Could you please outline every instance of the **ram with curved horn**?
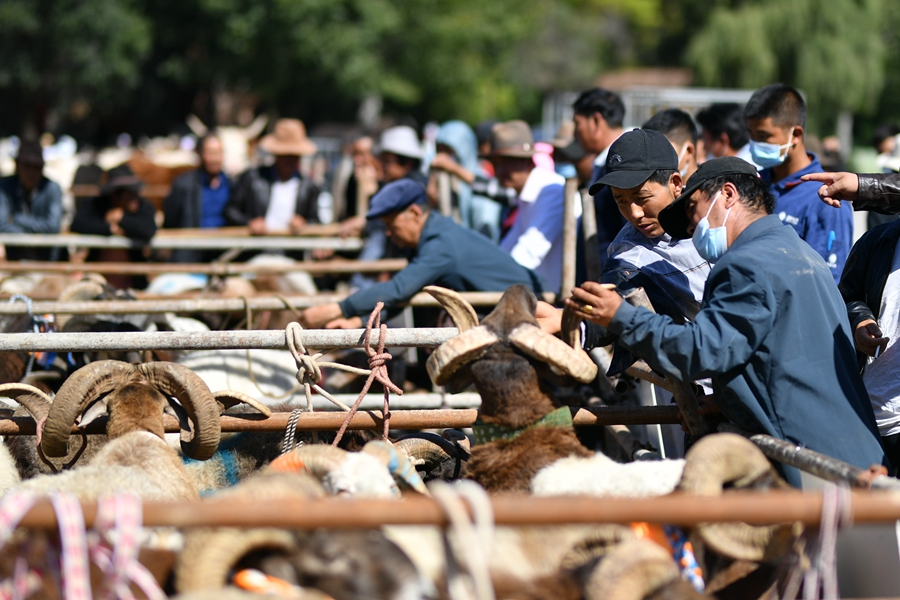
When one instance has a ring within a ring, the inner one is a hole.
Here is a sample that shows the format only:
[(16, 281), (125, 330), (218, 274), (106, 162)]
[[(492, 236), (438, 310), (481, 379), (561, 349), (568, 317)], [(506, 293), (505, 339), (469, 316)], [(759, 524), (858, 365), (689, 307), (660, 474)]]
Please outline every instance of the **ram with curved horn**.
[(137, 365), (115, 361), (98, 361), (78, 370), (62, 385), (50, 408), (42, 430), (41, 449), (49, 457), (66, 456), (72, 426), (77, 423), (81, 428), (104, 414), (109, 416), (106, 430), (109, 441), (86, 465), (54, 476), (45, 475), (24, 482), (20, 487), (38, 493), (49, 493), (63, 490), (72, 492), (84, 499), (94, 499), (101, 495), (121, 491), (138, 495), (145, 500), (175, 501), (199, 498), (197, 487), (187, 472), (177, 451), (166, 443), (164, 437), (163, 414), (174, 414), (182, 425), (181, 446), (185, 455), (201, 460), (209, 458), (217, 449), (220, 434), (219, 415), (225, 405), (241, 399), (222, 396), (219, 401), (193, 372), (177, 364), (160, 362)]
[(479, 422), (475, 427), (476, 441), (466, 474), (492, 491), (528, 490), (531, 479), (539, 469), (561, 458), (591, 454), (578, 440), (571, 425), (571, 412), (554, 396), (549, 383), (567, 381), (590, 382), (597, 376), (597, 367), (580, 347), (573, 347), (540, 329), (534, 315), (538, 300), (526, 286), (516, 285), (506, 291), (495, 309), (478, 326), (473, 316), (475, 311), (455, 292), (433, 287), (425, 287), (447, 310), (457, 323), (461, 333), (436, 349), (426, 364), (433, 383), (455, 389), (474, 383), (482, 398)]

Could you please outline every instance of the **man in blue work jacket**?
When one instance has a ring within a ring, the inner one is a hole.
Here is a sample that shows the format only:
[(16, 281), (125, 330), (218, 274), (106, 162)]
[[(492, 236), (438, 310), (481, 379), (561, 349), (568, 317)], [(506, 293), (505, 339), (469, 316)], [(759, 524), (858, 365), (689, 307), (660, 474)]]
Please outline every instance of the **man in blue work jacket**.
[(534, 272), (520, 265), (507, 253), (484, 236), (430, 210), (425, 188), (415, 181), (402, 179), (387, 185), (372, 198), (367, 219), (382, 218), (389, 235), (396, 245), (415, 251), (410, 263), (390, 280), (356, 292), (341, 302), (311, 307), (302, 312), (300, 322), (306, 328), (357, 328), (362, 326), (361, 316), (369, 314), (380, 300), (387, 310), (406, 302), (427, 285), (438, 285), (457, 291), (503, 291), (514, 284), (523, 283), (539, 295), (546, 286)]
[(804, 139), (806, 116), (805, 102), (797, 89), (782, 83), (775, 83), (757, 90), (748, 102), (744, 112), (750, 136), (750, 153), (755, 164), (765, 168), (759, 174), (768, 183), (776, 201), (775, 213), (784, 223), (792, 226), (797, 232), (825, 261), (835, 281), (839, 280), (853, 241), (853, 212), (847, 204), (835, 211), (822, 204), (817, 195), (818, 187), (817, 183), (801, 181), (803, 175), (823, 171), (822, 166), (815, 154), (806, 151)]
[[(677, 240), (692, 237), (699, 254), (714, 265), (706, 284), (702, 306), (692, 322), (678, 325), (671, 318), (623, 303), (621, 296), (594, 283), (586, 283), (566, 302), (583, 318), (603, 326), (618, 336), (618, 341), (658, 371), (689, 382), (711, 376), (715, 401), (724, 416), (749, 433), (762, 433), (795, 443), (863, 468), (887, 462), (879, 440), (873, 411), (858, 371), (846, 308), (824, 261), (773, 213), (775, 201), (752, 165), (732, 156), (705, 162), (691, 178), (681, 196), (660, 213), (659, 220), (666, 232)], [(781, 469), (790, 484), (800, 487), (800, 473), (790, 466)]]

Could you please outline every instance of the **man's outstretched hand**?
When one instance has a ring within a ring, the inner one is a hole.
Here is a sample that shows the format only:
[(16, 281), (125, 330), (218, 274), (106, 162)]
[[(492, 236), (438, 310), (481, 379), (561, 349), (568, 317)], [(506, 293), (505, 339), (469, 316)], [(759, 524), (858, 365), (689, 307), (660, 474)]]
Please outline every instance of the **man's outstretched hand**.
[(834, 207), (839, 208), (842, 200), (853, 201), (858, 198), (859, 184), (859, 179), (856, 173), (836, 172), (824, 172), (804, 175), (801, 178), (802, 181), (817, 181), (823, 184), (818, 191), (819, 196), (822, 201)]

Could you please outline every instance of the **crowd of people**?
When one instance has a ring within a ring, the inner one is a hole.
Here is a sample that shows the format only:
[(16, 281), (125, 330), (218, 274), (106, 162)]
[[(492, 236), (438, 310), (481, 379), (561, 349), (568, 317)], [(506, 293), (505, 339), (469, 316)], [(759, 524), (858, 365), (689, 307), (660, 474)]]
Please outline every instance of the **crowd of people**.
[[(661, 110), (636, 130), (625, 131), (625, 107), (618, 94), (599, 88), (584, 91), (573, 104), (574, 117), (548, 142), (537, 142), (525, 121), (485, 122), (474, 128), (458, 120), (442, 124), (428, 149), (414, 128), (403, 125), (352, 140), (346, 149), (354, 164), (334, 191), (332, 209), (341, 235), (363, 237), (362, 261), (402, 255), (409, 265), (389, 278), (353, 276), (353, 293), (340, 302), (307, 308), (299, 318), (304, 327), (356, 328), (380, 300), (392, 311), (429, 284), (462, 291), (501, 291), (518, 282), (537, 292), (562, 292), (564, 208), (568, 178), (589, 196), (593, 223), (582, 218), (580, 201), (574, 203), (579, 227), (575, 288), (565, 304), (584, 320), (584, 348), (613, 345), (609, 375), (618, 375), (640, 358), (660, 373), (700, 385), (703, 415), (728, 420), (746, 431), (773, 435), (865, 468), (873, 464), (900, 467), (900, 385), (893, 375), (900, 351), (893, 343), (900, 335), (900, 222), (892, 221), (870, 230), (853, 246), (853, 209), (900, 213), (900, 174), (825, 173), (820, 158), (807, 147), (805, 100), (795, 88), (777, 82), (757, 90), (745, 106), (715, 103), (693, 115), (676, 108)], [(271, 164), (252, 168), (232, 179), (222, 172), (222, 143), (213, 133), (198, 140), (200, 167), (175, 179), (163, 206), (163, 229), (245, 226), (252, 235), (281, 234), (302, 235), (308, 224), (319, 222), (321, 189), (300, 171), (301, 158), (317, 153), (300, 120), (280, 119), (258, 145), (273, 158)], [(0, 183), (0, 232), (45, 233), (60, 231), (60, 187), (42, 176), (41, 147), (24, 142), (19, 150), (16, 173)], [(71, 231), (150, 240), (156, 230), (153, 207), (139, 196), (140, 180), (125, 166), (111, 170), (99, 196), (78, 206)], [(560, 330), (562, 308), (541, 302), (536, 313), (541, 326), (554, 333)], [(6, 248), (8, 259), (56, 259), (52, 250)], [(179, 262), (207, 262), (216, 258), (207, 251), (177, 250), (166, 259)], [(642, 287), (656, 313), (629, 305), (621, 296)], [(140, 250), (120, 257), (101, 250), (88, 260), (141, 260)], [(799, 473), (784, 467), (788, 480), (799, 486)], [(316, 251), (314, 259), (331, 258), (331, 251)]]

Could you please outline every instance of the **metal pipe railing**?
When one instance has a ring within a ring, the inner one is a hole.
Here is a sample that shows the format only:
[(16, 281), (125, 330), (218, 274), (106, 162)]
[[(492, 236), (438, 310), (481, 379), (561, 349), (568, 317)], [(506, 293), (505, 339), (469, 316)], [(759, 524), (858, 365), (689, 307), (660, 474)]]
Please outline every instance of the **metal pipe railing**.
[(155, 237), (145, 243), (122, 236), (108, 236), (69, 234), (32, 234), (6, 233), (0, 235), (0, 244), (19, 247), (62, 247), (69, 246), (87, 248), (120, 248), (149, 247), (155, 249), (188, 249), (225, 250), (233, 248), (241, 248), (245, 250), (306, 250), (325, 249), (345, 251), (361, 250), (363, 243), (359, 238), (294, 237), (266, 236), (253, 237), (235, 236), (172, 237), (163, 236)]
[[(145, 314), (207, 312), (234, 312), (246, 310), (247, 306), (253, 311), (266, 310), (282, 310), (287, 309), (282, 298), (267, 296), (246, 298), (247, 305), (242, 298), (201, 298), (179, 299), (127, 300), (101, 300), (78, 302), (33, 301), (31, 305), (31, 314), (65, 314), (80, 315), (103, 314)], [(293, 309), (302, 309), (321, 304), (339, 302), (347, 297), (347, 294), (322, 294), (313, 296), (283, 296)], [(461, 296), (475, 307), (493, 307), (499, 302), (502, 292), (462, 292)], [(23, 302), (0, 302), (0, 315), (28, 315), (28, 305)], [(440, 307), (439, 303), (430, 294), (420, 293), (411, 298), (409, 305), (415, 307)], [(552, 300), (552, 292), (543, 296)]]
[[(251, 330), (243, 331), (177, 332), (61, 333), (26, 333), (0, 334), (0, 351), (38, 351), (61, 352), (171, 350), (250, 349), (288, 349), (284, 330)], [(432, 347), (437, 346), (456, 336), (459, 331), (455, 328), (398, 328), (387, 330), (385, 341), (386, 347)], [(365, 331), (361, 329), (346, 330), (303, 330), (301, 338), (305, 347), (318, 349), (332, 349), (362, 347)], [(374, 329), (371, 334), (371, 345), (378, 345), (381, 333)]]
[[(736, 492), (718, 497), (678, 494), (642, 499), (622, 499), (577, 497), (492, 496), (490, 500), (496, 525), (508, 526), (646, 522), (687, 526), (716, 522), (741, 522), (753, 525), (765, 525), (794, 522), (815, 526), (821, 522), (823, 494), (773, 490), (762, 492)], [(262, 511), (257, 500), (228, 499), (186, 503), (143, 503), (143, 525), (147, 527), (245, 527), (277, 527), (293, 529), (369, 529), (389, 525), (448, 525), (448, 518), (435, 500), (424, 497), (407, 497), (401, 500), (338, 498), (269, 500)], [(850, 512), (854, 523), (892, 522), (900, 518), (900, 494), (889, 492), (852, 492), (850, 503)], [(55, 530), (59, 525), (49, 500), (40, 500), (20, 521), (20, 527)], [(82, 502), (86, 527), (93, 527), (96, 517), (96, 502)]]
[[(659, 407), (606, 407), (578, 410), (572, 417), (575, 426), (591, 426), (669, 423), (677, 423), (677, 406)], [(476, 408), (457, 409), (390, 410), (390, 424), (393, 429), (404, 430), (471, 427), (479, 416)], [(222, 432), (282, 432), (286, 429), (291, 413), (274, 413), (268, 418), (249, 416), (236, 417), (224, 415), (220, 419)], [(347, 415), (343, 412), (323, 412), (301, 413), (298, 418), (296, 429), (304, 431), (338, 431)], [(348, 430), (383, 430), (383, 414), (381, 410), (359, 411), (351, 418)], [(35, 435), (35, 421), (29, 417), (0, 418), (0, 435)], [(86, 434), (103, 434), (106, 430), (106, 418), (99, 418), (84, 429)], [(180, 431), (178, 420), (168, 415), (163, 418), (166, 433), (176, 433)]]
[(40, 261), (0, 261), (0, 272), (17, 273), (48, 273), (67, 274), (89, 272), (93, 273), (127, 275), (155, 275), (173, 273), (193, 273), (226, 276), (246, 274), (281, 274), (301, 271), (315, 275), (365, 273), (396, 272), (406, 267), (409, 262), (405, 259), (384, 259), (373, 261), (335, 260), (317, 261), (298, 261), (294, 263), (273, 265), (265, 264), (231, 263), (146, 263), (100, 262), (83, 263)]

